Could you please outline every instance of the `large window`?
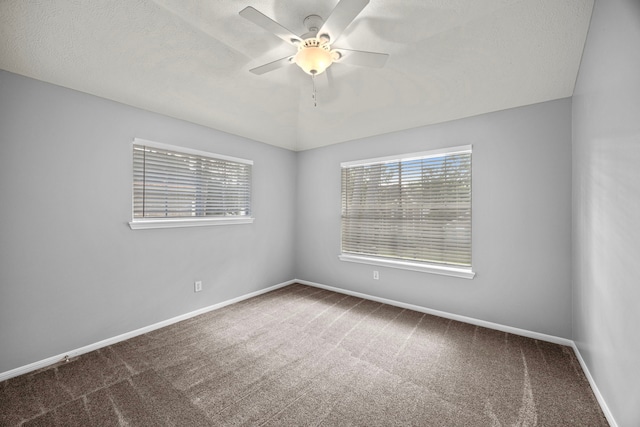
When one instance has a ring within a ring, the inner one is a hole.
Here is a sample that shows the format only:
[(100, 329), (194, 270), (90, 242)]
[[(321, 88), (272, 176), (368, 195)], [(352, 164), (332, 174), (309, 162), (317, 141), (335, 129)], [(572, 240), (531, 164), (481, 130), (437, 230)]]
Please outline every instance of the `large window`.
[(341, 260), (351, 261), (472, 278), (474, 274), (471, 269), (471, 145), (414, 154), (342, 163), (342, 237)]
[(152, 142), (139, 139), (133, 141), (133, 207), (131, 228), (147, 228), (223, 224), (245, 222), (251, 222), (251, 183), (252, 165), (251, 161)]

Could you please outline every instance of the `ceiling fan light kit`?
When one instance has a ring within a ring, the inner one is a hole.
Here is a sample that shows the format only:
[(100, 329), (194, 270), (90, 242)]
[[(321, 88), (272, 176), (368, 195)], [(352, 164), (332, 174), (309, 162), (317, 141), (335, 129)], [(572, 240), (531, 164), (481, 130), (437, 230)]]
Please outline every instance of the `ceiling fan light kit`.
[(298, 52), (294, 58), (295, 63), (306, 73), (312, 75), (322, 74), (334, 61), (334, 54), (331, 50), (329, 45), (316, 38), (307, 38), (300, 46)]
[[(296, 64), (306, 73), (313, 77), (326, 71), (333, 63), (338, 61), (345, 64), (374, 67), (382, 67), (388, 58), (387, 54), (344, 49), (338, 48), (332, 49), (331, 46), (369, 2), (369, 0), (340, 0), (324, 23), (319, 15), (310, 15), (305, 18), (303, 23), (309, 32), (299, 37), (275, 21), (250, 6), (239, 12), (240, 15), (292, 45), (298, 48), (298, 52), (293, 56), (289, 56), (249, 70), (255, 74), (261, 75), (292, 63)], [(315, 82), (313, 96), (315, 106), (315, 86)]]

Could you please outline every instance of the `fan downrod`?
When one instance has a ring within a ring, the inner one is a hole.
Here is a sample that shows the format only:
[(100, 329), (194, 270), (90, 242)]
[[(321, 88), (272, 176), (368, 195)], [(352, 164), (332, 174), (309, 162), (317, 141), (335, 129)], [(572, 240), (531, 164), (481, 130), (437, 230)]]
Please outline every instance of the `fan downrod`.
[(313, 14), (304, 18), (303, 24), (307, 30), (315, 36), (321, 27), (324, 21), (320, 16)]

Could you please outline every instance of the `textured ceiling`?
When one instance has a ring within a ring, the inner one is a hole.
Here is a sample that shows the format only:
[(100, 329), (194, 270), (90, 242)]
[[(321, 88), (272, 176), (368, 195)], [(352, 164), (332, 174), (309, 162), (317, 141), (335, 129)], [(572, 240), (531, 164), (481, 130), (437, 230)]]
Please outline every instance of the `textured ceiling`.
[(0, 0), (0, 68), (13, 72), (285, 148), (302, 150), (350, 140), (565, 97), (572, 96), (594, 0), (372, 0), (340, 38), (335, 46), (391, 54), (385, 66), (379, 70), (336, 63), (326, 73), (317, 77), (318, 107), (313, 106), (311, 78), (294, 65), (259, 76), (249, 73), (249, 69), (294, 53), (296, 49), (237, 14), (249, 4), (297, 34), (307, 33), (302, 19), (313, 13), (326, 19), (338, 0), (147, 0), (74, 1), (70, 0)]

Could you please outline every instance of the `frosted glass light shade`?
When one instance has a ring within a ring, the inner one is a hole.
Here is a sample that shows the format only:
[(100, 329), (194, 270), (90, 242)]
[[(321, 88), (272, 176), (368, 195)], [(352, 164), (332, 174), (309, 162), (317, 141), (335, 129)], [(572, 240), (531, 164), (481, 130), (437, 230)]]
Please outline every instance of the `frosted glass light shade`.
[(330, 66), (333, 61), (331, 52), (327, 48), (311, 46), (313, 47), (302, 47), (294, 57), (294, 62), (308, 74), (313, 75), (321, 74), (323, 72)]

